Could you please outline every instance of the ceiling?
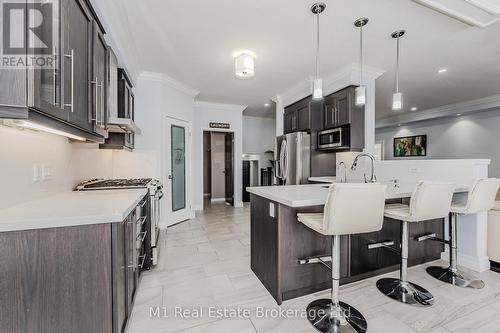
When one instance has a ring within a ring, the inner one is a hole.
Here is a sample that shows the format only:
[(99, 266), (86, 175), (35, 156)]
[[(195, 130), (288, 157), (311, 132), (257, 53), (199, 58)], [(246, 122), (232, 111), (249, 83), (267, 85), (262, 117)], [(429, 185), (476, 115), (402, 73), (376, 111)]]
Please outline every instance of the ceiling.
[[(121, 34), (130, 41), (126, 47), (138, 71), (162, 72), (200, 91), (199, 100), (248, 105), (246, 115), (274, 117), (273, 108), (265, 107), (271, 97), (290, 88), (314, 73), (315, 45), (315, 18), (309, 10), (314, 1), (290, 0), (257, 1), (235, 0), (190, 1), (156, 0), (125, 0), (114, 0), (120, 16), (127, 23)], [(365, 15), (371, 20), (365, 28), (365, 64), (387, 71), (376, 82), (376, 110), (378, 119), (410, 110), (414, 106), (421, 110), (488, 96), (500, 93), (500, 23), (494, 24), (484, 29), (473, 27), (409, 0), (326, 0), (327, 7), (321, 18), (321, 70), (324, 75), (332, 74), (349, 64), (358, 61), (359, 33), (353, 25), (355, 19)], [(400, 89), (405, 95), (405, 110), (396, 112), (390, 109), (391, 97), (394, 87), (395, 43), (389, 33), (402, 28), (408, 32), (401, 41), (401, 72)], [(239, 80), (234, 77), (233, 50), (250, 49), (257, 54), (255, 79)], [(438, 68), (448, 68), (447, 73), (437, 74)]]

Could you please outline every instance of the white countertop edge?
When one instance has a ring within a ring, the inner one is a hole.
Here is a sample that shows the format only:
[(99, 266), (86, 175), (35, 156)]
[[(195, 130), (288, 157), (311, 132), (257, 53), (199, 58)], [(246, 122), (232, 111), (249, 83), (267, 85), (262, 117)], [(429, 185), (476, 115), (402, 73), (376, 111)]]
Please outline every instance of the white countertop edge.
[[(294, 208), (313, 206), (321, 206), (325, 205), (326, 198), (328, 189), (323, 187), (324, 185), (316, 184), (318, 185), (298, 185), (301, 186), (314, 186), (318, 187), (318, 193), (321, 198), (317, 197), (316, 198), (293, 200), (288, 199), (282, 195), (277, 195), (268, 191), (265, 191), (266, 187), (248, 187), (247, 190), (250, 193), (287, 206)], [(395, 193), (386, 193), (386, 200), (408, 198), (410, 198), (413, 192), (399, 192)], [(454, 193), (461, 193), (468, 192), (470, 188), (456, 188)]]
[[(0, 210), (0, 232), (24, 231), (26, 230), (43, 229), (65, 227), (69, 227), (115, 223), (123, 222), (127, 217), (135, 208), (148, 192), (148, 189), (143, 189), (119, 190), (115, 193), (122, 194), (126, 191), (130, 191), (131, 195), (136, 197), (120, 212), (114, 211), (107, 213), (103, 213), (87, 215), (79, 215), (76, 211), (74, 216), (46, 217), (37, 217), (35, 218), (31, 216), (15, 218), (10, 218), (6, 222), (2, 216), (4, 210)], [(47, 198), (35, 200), (13, 206), (7, 209), (12, 210), (24, 208), (31, 203), (36, 203), (37, 201), (54, 199), (57, 200), (65, 193), (59, 193), (51, 196)], [(73, 193), (82, 194), (96, 192), (103, 192), (101, 191), (86, 191), (78, 192), (70, 191), (66, 194)], [(82, 198), (82, 205), (85, 205), (85, 199)], [(112, 195), (114, 190), (109, 190)]]

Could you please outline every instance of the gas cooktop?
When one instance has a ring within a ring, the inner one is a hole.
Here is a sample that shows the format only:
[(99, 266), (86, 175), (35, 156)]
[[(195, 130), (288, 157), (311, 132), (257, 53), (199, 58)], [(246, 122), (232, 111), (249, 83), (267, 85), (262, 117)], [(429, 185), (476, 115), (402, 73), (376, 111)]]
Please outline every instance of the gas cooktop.
[(76, 190), (82, 190), (111, 189), (116, 189), (139, 188), (144, 188), (150, 185), (154, 182), (152, 178), (138, 178), (136, 179), (95, 179), (83, 182), (77, 185)]

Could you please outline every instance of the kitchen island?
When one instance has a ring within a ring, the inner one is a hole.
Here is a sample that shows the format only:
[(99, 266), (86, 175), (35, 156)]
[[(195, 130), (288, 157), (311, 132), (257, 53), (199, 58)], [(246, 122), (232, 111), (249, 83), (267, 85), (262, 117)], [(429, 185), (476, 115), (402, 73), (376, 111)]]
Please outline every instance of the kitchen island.
[[(297, 213), (314, 212), (323, 212), (329, 185), (314, 185), (304, 185), (256, 187), (246, 189), (251, 193), (251, 269), (279, 304), (286, 300), (330, 288), (331, 284), (331, 272), (319, 264), (300, 265), (298, 259), (316, 256), (331, 256), (331, 237), (322, 235), (308, 228), (297, 220)], [(397, 250), (400, 248), (401, 228), (399, 222), (385, 217), (383, 227), (379, 232), (341, 236), (341, 285), (399, 269), (400, 256), (397, 252), (379, 245), (383, 243), (394, 242), (391, 247)], [(437, 219), (410, 225), (409, 266), (439, 259), (444, 249), (441, 243), (432, 241), (418, 242), (416, 238), (428, 234), (433, 234), (443, 239), (444, 227), (444, 219)], [(387, 189), (386, 199), (388, 203), (407, 202), (411, 196), (413, 187), (402, 188), (394, 186)], [(466, 192), (468, 188), (458, 188), (455, 192)], [(360, 202), (360, 210), (364, 203)]]

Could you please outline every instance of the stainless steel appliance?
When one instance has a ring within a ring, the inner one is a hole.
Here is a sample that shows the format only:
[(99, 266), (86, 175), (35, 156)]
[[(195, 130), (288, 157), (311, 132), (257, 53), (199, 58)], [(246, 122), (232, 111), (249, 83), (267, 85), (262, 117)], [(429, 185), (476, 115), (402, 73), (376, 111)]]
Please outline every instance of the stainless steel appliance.
[(276, 185), (288, 185), (307, 184), (310, 176), (310, 134), (303, 132), (296, 132), (277, 137), (275, 144), (275, 167)]
[(350, 149), (350, 129), (347, 125), (346, 127), (339, 127), (318, 132), (318, 149), (322, 150), (337, 149)]
[(141, 178), (137, 179), (95, 179), (83, 182), (77, 185), (76, 190), (80, 191), (97, 190), (129, 189), (140, 188), (147, 188), (149, 191), (149, 212), (147, 221), (142, 221), (146, 226), (147, 233), (145, 235), (146, 247), (149, 254), (150, 262), (146, 262), (143, 266), (147, 269), (152, 265), (156, 265), (158, 260), (158, 253), (159, 249), (158, 245), (159, 233), (160, 209), (160, 201), (163, 196), (163, 185), (158, 179), (148, 178)]

